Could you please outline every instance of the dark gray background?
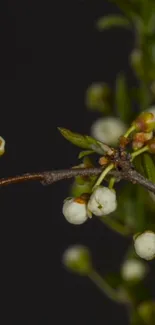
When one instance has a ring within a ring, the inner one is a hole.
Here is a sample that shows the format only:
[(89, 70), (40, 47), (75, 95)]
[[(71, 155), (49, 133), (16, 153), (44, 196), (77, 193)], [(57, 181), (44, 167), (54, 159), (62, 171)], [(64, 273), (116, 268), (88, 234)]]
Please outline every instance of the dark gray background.
[[(6, 155), (0, 159), (0, 172), (2, 177), (26, 172), (65, 168), (77, 163), (78, 150), (62, 138), (57, 130), (57, 126), (62, 126), (82, 133), (88, 133), (91, 124), (98, 114), (88, 112), (84, 103), (84, 95), (88, 85), (95, 81), (105, 81), (113, 85), (117, 73), (121, 70), (128, 70), (128, 54), (132, 47), (133, 40), (131, 33), (120, 30), (110, 31), (106, 33), (99, 33), (95, 28), (95, 20), (102, 15), (118, 12), (117, 8), (106, 1), (49, 1), (33, 4), (29, 1), (14, 1), (8, 0), (0, 9), (1, 26), (1, 49), (2, 55), (0, 77), (1, 81), (0, 96), (0, 117), (1, 135), (6, 139)], [(61, 263), (61, 258), (64, 251), (70, 244), (79, 243), (89, 246), (92, 252), (94, 264), (100, 273), (104, 274), (118, 269), (129, 241), (112, 232), (95, 219), (79, 227), (73, 226), (66, 222), (61, 212), (63, 199), (67, 196), (70, 182), (65, 181), (45, 188), (39, 184), (26, 184), (16, 185), (1, 189), (0, 207), (1, 221), (0, 227), (1, 233), (1, 293), (3, 301), (2, 312), (6, 319), (6, 324), (59, 324), (67, 323), (77, 325), (96, 324), (127, 324), (127, 317), (125, 309), (107, 299), (88, 279), (73, 275), (66, 272)]]

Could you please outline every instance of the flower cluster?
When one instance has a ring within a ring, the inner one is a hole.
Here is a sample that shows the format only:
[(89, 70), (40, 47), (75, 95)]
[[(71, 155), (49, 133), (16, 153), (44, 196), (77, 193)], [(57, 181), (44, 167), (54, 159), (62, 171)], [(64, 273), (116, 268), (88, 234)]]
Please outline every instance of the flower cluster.
[(68, 222), (74, 224), (79, 224), (77, 225), (84, 223), (93, 214), (100, 217), (105, 216), (111, 213), (116, 210), (117, 206), (116, 194), (114, 190), (103, 186), (98, 186), (92, 193), (90, 196), (86, 195), (81, 195), (81, 197), (71, 198), (65, 200), (63, 206), (63, 210), (62, 210), (65, 217)]
[(133, 136), (132, 147), (135, 151), (141, 148), (145, 145), (147, 145), (148, 152), (153, 153), (155, 153), (155, 139), (153, 133), (153, 132), (155, 128), (155, 114), (154, 116), (153, 112), (150, 111), (148, 112), (143, 112), (134, 120), (132, 124), (134, 133)]
[[(96, 121), (92, 127), (92, 134), (97, 140), (96, 145), (102, 144), (102, 141), (110, 145), (116, 145), (118, 140), (118, 149), (112, 148), (108, 151), (104, 151), (105, 155), (101, 155), (98, 162), (103, 169), (95, 184), (92, 185), (88, 192), (74, 197), (69, 198), (64, 201), (62, 212), (68, 222), (72, 224), (79, 225), (84, 223), (93, 215), (100, 217), (109, 215), (117, 209), (117, 204), (116, 193), (113, 187), (116, 181), (115, 177), (110, 178), (108, 187), (102, 186), (102, 182), (107, 174), (114, 168), (122, 168), (122, 161), (126, 162), (130, 169), (130, 164), (136, 156), (146, 151), (150, 153), (155, 153), (155, 139), (154, 135), (155, 125), (155, 112), (149, 112), (145, 111), (140, 114), (132, 123), (129, 129), (127, 131), (125, 124), (117, 118), (107, 117)], [(147, 231), (134, 237), (134, 247), (138, 256), (146, 260), (152, 260), (155, 256), (155, 235), (152, 231)], [(136, 260), (130, 260), (125, 263), (122, 269), (122, 277), (125, 279), (144, 277), (146, 269), (144, 265), (135, 259)], [(77, 142), (77, 137), (80, 141), (84, 141), (82, 145), (85, 147), (86, 143), (86, 139), (88, 139), (88, 149), (92, 140), (89, 136), (83, 138), (76, 134), (76, 144)], [(80, 168), (92, 168), (92, 165), (87, 167), (84, 163)], [(128, 147), (134, 150), (128, 154)]]

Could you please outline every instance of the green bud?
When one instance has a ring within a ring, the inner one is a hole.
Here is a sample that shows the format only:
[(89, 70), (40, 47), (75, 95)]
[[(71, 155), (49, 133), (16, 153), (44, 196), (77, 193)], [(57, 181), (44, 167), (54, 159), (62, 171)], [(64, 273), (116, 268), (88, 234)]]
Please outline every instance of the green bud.
[(144, 322), (144, 324), (150, 325), (154, 324), (155, 318), (155, 301), (148, 301), (144, 302), (138, 307), (138, 311), (139, 315), (142, 319)]
[(132, 125), (136, 128), (134, 129), (139, 132), (139, 131), (144, 132), (149, 132), (153, 131), (153, 130), (155, 127), (155, 121), (154, 114), (149, 112), (143, 112), (133, 121)]
[(111, 91), (107, 84), (103, 83), (94, 83), (87, 89), (86, 94), (86, 104), (89, 109), (93, 110), (97, 110), (103, 112), (107, 112), (109, 109), (109, 103), (108, 103), (111, 93)]
[(148, 153), (149, 152), (153, 154), (155, 154), (155, 138), (153, 138), (147, 142), (148, 149)]
[(87, 247), (80, 245), (73, 245), (75, 246), (71, 246), (64, 252), (62, 260), (65, 267), (71, 271), (79, 274), (80, 275), (87, 275), (92, 269), (92, 265), (91, 256), (89, 251)]

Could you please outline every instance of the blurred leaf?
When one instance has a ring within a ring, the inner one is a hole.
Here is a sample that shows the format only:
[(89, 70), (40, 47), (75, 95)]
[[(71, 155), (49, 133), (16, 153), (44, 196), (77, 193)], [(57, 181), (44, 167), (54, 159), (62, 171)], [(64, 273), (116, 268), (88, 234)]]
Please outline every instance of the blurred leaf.
[(94, 153), (94, 151), (92, 150), (88, 150), (86, 151), (81, 151), (79, 154), (78, 158), (80, 159), (84, 157)]
[(129, 29), (131, 28), (131, 25), (129, 21), (125, 17), (118, 15), (110, 15), (108, 16), (107, 16), (99, 18), (96, 24), (97, 28), (101, 31), (109, 29), (115, 27), (123, 27)]
[(58, 128), (61, 133), (64, 137), (66, 139), (72, 143), (73, 144), (81, 148), (86, 149), (90, 149), (100, 154), (102, 154), (111, 150), (110, 147), (105, 144), (101, 142), (96, 140), (90, 136), (84, 135), (82, 135), (78, 133), (74, 133), (68, 129), (62, 128), (58, 127), (60, 128)]
[(155, 165), (153, 160), (151, 156), (152, 155), (147, 154), (149, 153), (144, 153), (142, 156), (143, 162), (143, 166), (145, 174), (145, 175), (151, 182), (155, 183)]
[(144, 58), (142, 50), (140, 49), (134, 48), (136, 49), (133, 49), (131, 53), (129, 58), (130, 62), (130, 64), (132, 68), (133, 69), (136, 76), (141, 79), (144, 79)]
[(139, 11), (135, 3), (135, 2), (134, 0), (134, 5), (131, 1), (129, 2), (130, 1), (118, 0), (108, 0), (111, 2), (116, 4), (125, 14), (125, 15), (131, 19), (134, 19), (139, 13)]
[(133, 233), (145, 230), (146, 225), (147, 221), (145, 217), (145, 207), (146, 191), (142, 187), (137, 185), (127, 184), (128, 185), (124, 186), (119, 194), (118, 199), (118, 206), (116, 212), (116, 218), (122, 222), (126, 228), (130, 230), (129, 231)]
[[(136, 188), (137, 188), (136, 195), (136, 203), (135, 201), (136, 209), (136, 230), (140, 232), (144, 230), (146, 230), (145, 229), (147, 222), (146, 217), (147, 219), (145, 207), (145, 202), (146, 190), (141, 186), (137, 185)], [(143, 200), (143, 205), (142, 203)]]
[(143, 165), (143, 160), (142, 155), (138, 155), (137, 158), (136, 156), (133, 162), (133, 164), (136, 170), (137, 171), (144, 176), (145, 176), (145, 171)]
[(118, 114), (121, 119), (126, 122), (129, 122), (130, 118), (132, 114), (132, 108), (129, 95), (128, 88), (125, 76), (123, 73), (120, 73), (117, 77), (116, 81), (115, 98), (116, 106)]

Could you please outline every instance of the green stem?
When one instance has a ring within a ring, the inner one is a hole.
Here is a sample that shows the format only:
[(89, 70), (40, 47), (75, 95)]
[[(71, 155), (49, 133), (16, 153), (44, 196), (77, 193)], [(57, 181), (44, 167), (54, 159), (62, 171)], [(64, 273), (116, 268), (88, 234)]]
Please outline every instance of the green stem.
[(126, 237), (132, 234), (131, 230), (127, 229), (129, 228), (121, 224), (117, 221), (110, 218), (102, 217), (104, 218), (99, 217), (98, 219), (101, 221), (108, 227), (114, 231), (120, 234), (121, 235)]
[(116, 179), (115, 177), (111, 177), (109, 183), (109, 189), (113, 189)]
[(88, 276), (104, 294), (112, 300), (116, 302), (120, 303), (124, 302), (120, 299), (119, 295), (116, 290), (111, 287), (96, 271), (97, 270), (92, 270), (88, 275)]
[(108, 165), (103, 171), (99, 177), (97, 181), (93, 187), (92, 190), (93, 191), (96, 187), (100, 185), (103, 180), (108, 173), (108, 172), (114, 168), (114, 164), (112, 163)]
[(133, 124), (126, 132), (124, 135), (125, 139), (126, 138), (129, 136), (131, 132), (135, 131), (135, 126)]
[(131, 154), (131, 158), (132, 156), (131, 161), (133, 161), (135, 157), (143, 153), (144, 152), (148, 151), (148, 149), (149, 149), (147, 145), (142, 148), (132, 153)]

